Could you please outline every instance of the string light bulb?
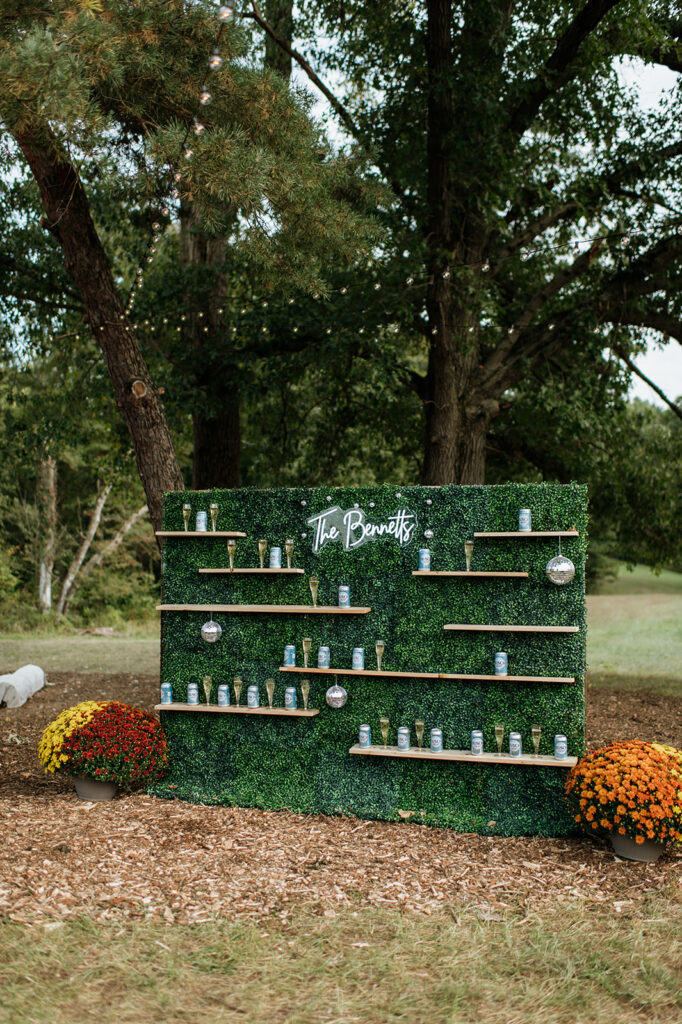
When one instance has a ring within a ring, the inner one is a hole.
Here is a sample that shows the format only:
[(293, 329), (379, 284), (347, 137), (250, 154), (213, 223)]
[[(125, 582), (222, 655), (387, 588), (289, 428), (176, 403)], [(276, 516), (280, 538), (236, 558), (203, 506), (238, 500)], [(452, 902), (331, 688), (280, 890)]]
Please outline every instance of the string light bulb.
[(201, 105), (207, 105), (211, 100), (211, 94), (206, 85), (207, 84), (203, 84), (201, 88), (200, 95), (199, 97)]
[(217, 46), (213, 46), (209, 59), (209, 66), (212, 70), (216, 70), (220, 68), (222, 64), (222, 58), (219, 50)]
[(487, 261), (482, 264), (482, 265), (481, 269), (483, 273), (488, 273), (490, 270), (490, 265)]
[(227, 4), (225, 5), (221, 5), (219, 9), (218, 16), (219, 20), (225, 22), (230, 20), (233, 16), (234, 12), (234, 6)]
[(201, 134), (205, 129), (205, 127), (196, 117), (193, 119), (194, 123), (194, 132), (197, 136)]

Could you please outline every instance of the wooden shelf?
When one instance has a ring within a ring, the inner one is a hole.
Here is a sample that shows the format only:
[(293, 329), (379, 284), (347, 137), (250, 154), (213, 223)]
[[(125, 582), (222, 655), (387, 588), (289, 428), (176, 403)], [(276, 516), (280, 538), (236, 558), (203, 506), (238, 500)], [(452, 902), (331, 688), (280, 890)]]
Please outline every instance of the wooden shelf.
[(447, 624), (442, 628), (447, 631), (475, 631), (516, 632), (522, 633), (529, 632), (552, 633), (579, 633), (579, 626), (553, 626), (531, 625), (498, 625), (476, 624)]
[(155, 705), (155, 711), (184, 711), (204, 713), (217, 713), (278, 716), (295, 717), (313, 717), (319, 715), (319, 709), (293, 709), (263, 706), (256, 708), (249, 708), (243, 705), (238, 706), (234, 705), (227, 706), (209, 705), (204, 704), (194, 705), (183, 703), (175, 702)]
[(232, 605), (210, 604), (163, 604), (155, 607), (159, 611), (196, 611), (212, 613), (226, 612), (231, 613), (270, 613), (293, 614), (329, 614), (352, 615), (365, 615), (371, 611), (371, 607), (331, 607), (299, 605)]
[(530, 531), (474, 532), (474, 538), (500, 538), (549, 537), (578, 537), (580, 532), (576, 530), (556, 531), (534, 531)]
[(509, 754), (485, 753), (476, 756), (467, 750), (444, 750), (440, 752), (434, 752), (427, 748), (411, 748), (407, 750), (400, 750), (395, 746), (379, 746), (363, 747), (355, 745), (349, 749), (349, 754), (358, 755), (450, 761), (476, 762), (489, 764), (520, 765), (543, 767), (572, 768), (577, 762), (577, 757), (568, 757), (561, 759), (546, 755), (523, 754), (517, 758)]
[(305, 569), (293, 568), (238, 568), (232, 569), (228, 568), (199, 568), (198, 572), (203, 574), (224, 575), (266, 574), (275, 575), (305, 575)]
[(442, 577), (479, 578), (485, 577), (490, 578), (528, 578), (529, 573), (522, 571), (445, 571), (419, 570), (413, 570), (412, 575), (419, 576)]
[(165, 531), (155, 531), (155, 535), (159, 537), (180, 537), (193, 538), (202, 537), (225, 538), (246, 538), (247, 534), (243, 532), (233, 531), (214, 531), (210, 530), (204, 531)]
[(319, 674), (370, 677), (405, 678), (425, 678), (445, 680), (462, 680), (508, 682), (530, 682), (560, 684), (571, 684), (575, 682), (575, 677), (541, 677), (502, 675), (486, 675), (424, 672), (361, 670), (312, 667), (308, 668), (289, 666), (280, 666), (278, 671), (305, 674)]

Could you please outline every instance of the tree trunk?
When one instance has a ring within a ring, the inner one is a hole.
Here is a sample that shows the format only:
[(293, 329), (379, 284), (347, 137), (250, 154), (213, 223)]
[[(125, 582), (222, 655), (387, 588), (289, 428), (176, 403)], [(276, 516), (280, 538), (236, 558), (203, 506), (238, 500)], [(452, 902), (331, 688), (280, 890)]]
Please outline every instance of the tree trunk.
[(52, 581), (57, 539), (57, 462), (51, 455), (45, 455), (39, 462), (36, 486), (36, 502), (38, 513), (38, 606), (43, 615), (49, 614), (52, 607)]
[[(265, 17), (270, 26), (291, 46), (293, 31), (293, 16), (292, 12), (293, 4), (292, 0), (267, 0), (265, 7)], [(292, 62), (290, 55), (275, 42), (267, 33), (265, 39), (265, 65), (280, 74), (287, 82), (291, 78)]]
[(62, 584), (56, 610), (57, 617), (61, 617), (64, 613), (69, 594), (73, 586), (99, 526), (103, 509), (112, 488), (112, 484), (107, 484), (101, 490), (98, 495), (90, 517), (87, 531), (67, 571)]
[[(66, 268), (82, 297), (90, 327), (104, 354), (117, 405), (121, 411), (131, 436), (139, 473), (144, 487), (154, 528), (161, 529), (163, 492), (185, 489), (162, 402), (151, 378), (134, 331), (125, 320), (122, 303), (117, 293), (110, 266), (92, 220), (86, 194), (74, 167), (53, 138), (23, 130), (16, 132), (15, 136), (39, 187), (50, 230), (58, 240), (64, 253)], [(130, 387), (135, 380), (143, 383), (134, 395)]]

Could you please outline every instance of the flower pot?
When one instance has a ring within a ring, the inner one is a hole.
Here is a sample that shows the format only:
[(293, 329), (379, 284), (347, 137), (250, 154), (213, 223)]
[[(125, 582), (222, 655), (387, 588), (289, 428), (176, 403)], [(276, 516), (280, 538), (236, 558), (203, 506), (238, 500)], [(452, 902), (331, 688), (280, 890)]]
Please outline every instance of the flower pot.
[(622, 858), (636, 861), (649, 863), (657, 861), (664, 851), (664, 844), (653, 840), (646, 840), (641, 844), (628, 837), (620, 835), (610, 835), (609, 838), (615, 854)]
[(74, 776), (74, 781), (77, 795), (81, 800), (88, 801), (104, 801), (113, 799), (117, 792), (119, 786), (114, 782), (97, 780), (89, 777), (79, 776)]

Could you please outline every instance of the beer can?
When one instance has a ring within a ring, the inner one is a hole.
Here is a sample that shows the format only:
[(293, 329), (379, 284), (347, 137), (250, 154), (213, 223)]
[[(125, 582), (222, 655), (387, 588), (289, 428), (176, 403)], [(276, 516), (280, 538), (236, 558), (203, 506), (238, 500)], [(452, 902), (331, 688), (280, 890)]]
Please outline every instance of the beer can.
[(253, 684), (248, 686), (247, 691), (247, 707), (252, 708), (256, 708), (260, 706), (259, 687)]
[(197, 532), (204, 532), (208, 530), (207, 523), (207, 511), (200, 511), (196, 513), (196, 521), (195, 528)]
[(160, 689), (160, 700), (162, 704), (169, 704), (173, 702), (172, 693), (172, 687), (170, 683), (162, 683)]
[(269, 568), (282, 568), (282, 554), (281, 547), (274, 546), (270, 548), (269, 559)]
[(330, 668), (330, 648), (327, 646), (322, 646), (318, 648), (318, 668)]
[(495, 652), (494, 661), (494, 675), (506, 676), (508, 671), (508, 661), (506, 652), (500, 652)]
[(429, 571), (431, 566), (431, 554), (430, 549), (418, 549), (418, 569), (422, 571)]
[(285, 708), (293, 709), (297, 709), (297, 692), (294, 686), (285, 688), (284, 703)]
[(433, 728), (430, 732), (430, 749), (434, 752), (441, 752), (443, 749), (443, 737), (442, 730), (438, 728)]
[(372, 742), (371, 739), (371, 727), (367, 724), (361, 724), (359, 727), (359, 747), (370, 747)]
[(554, 737), (554, 756), (558, 759), (563, 759), (567, 757), (567, 737), (562, 734), (556, 734)]
[(519, 531), (531, 531), (531, 510), (526, 508), (519, 510), (519, 514), (518, 527)]
[(509, 736), (509, 755), (516, 757), (520, 757), (522, 753), (522, 738), (520, 732), (511, 732)]
[(198, 705), (199, 701), (198, 684), (194, 683), (190, 683), (187, 687), (187, 705)]
[(470, 750), (473, 755), (479, 755), (483, 754), (483, 734), (481, 730), (474, 730), (471, 732), (470, 743)]
[(218, 706), (230, 706), (230, 701), (229, 686), (226, 684), (221, 684), (218, 686), (217, 699)]
[(397, 736), (397, 745), (399, 750), (408, 750), (410, 747), (410, 738), (409, 727), (398, 727)]
[(364, 658), (364, 648), (358, 647), (353, 649), (352, 656), (352, 669), (360, 671), (364, 670), (365, 665)]
[(338, 589), (338, 607), (350, 607), (350, 587), (346, 585), (341, 585)]
[(296, 650), (295, 645), (287, 644), (284, 649), (284, 666), (295, 666), (296, 662)]

